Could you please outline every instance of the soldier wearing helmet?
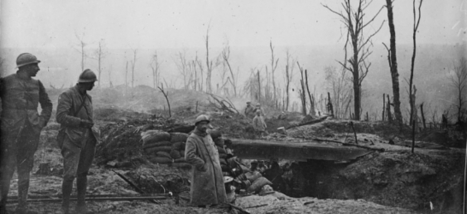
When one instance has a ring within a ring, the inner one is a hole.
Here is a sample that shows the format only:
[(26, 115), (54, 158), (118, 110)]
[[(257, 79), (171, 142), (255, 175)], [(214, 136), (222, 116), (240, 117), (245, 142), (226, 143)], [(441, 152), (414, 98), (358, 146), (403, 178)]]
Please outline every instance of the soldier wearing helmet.
[[(7, 195), (9, 191), (10, 182), (16, 167), (18, 176), (18, 204), (16, 209), (16, 213), (26, 213), (28, 209), (27, 199), (29, 187), (30, 172), (33, 166), (33, 158), (38, 146), (40, 134), (41, 130), (45, 127), (51, 116), (52, 110), (52, 104), (41, 81), (31, 78), (35, 77), (40, 69), (39, 66), (40, 61), (33, 55), (29, 53), (22, 53), (17, 58), (16, 63), (18, 69), (16, 73), (0, 79), (0, 97), (2, 102), (1, 123), (0, 166), (0, 213), (7, 213), (6, 206)], [(37, 108), (40, 104), (42, 110), (39, 115)]]
[(185, 158), (187, 162), (193, 165), (190, 191), (191, 199), (190, 203), (195, 206), (221, 206), (228, 201), (227, 200), (223, 177), (219, 159), (219, 155), (216, 147), (211, 137), (207, 132), (209, 126), (210, 120), (207, 115), (201, 115), (196, 118), (194, 131), (187, 139), (185, 150)]
[(64, 165), (62, 188), (63, 199), (62, 204), (62, 209), (63, 213), (69, 213), (69, 205), (74, 179), (77, 178), (77, 195), (78, 199), (76, 209), (77, 213), (86, 213), (85, 194), (87, 186), (87, 175), (93, 159), (97, 140), (96, 136), (92, 130), (93, 124), (93, 114), (92, 97), (86, 93), (93, 89), (95, 81), (98, 81), (95, 74), (91, 69), (86, 69), (80, 74), (78, 82), (75, 86), (62, 93), (59, 97), (58, 102), (56, 117), (57, 122), (61, 124), (57, 139), (63, 157)]

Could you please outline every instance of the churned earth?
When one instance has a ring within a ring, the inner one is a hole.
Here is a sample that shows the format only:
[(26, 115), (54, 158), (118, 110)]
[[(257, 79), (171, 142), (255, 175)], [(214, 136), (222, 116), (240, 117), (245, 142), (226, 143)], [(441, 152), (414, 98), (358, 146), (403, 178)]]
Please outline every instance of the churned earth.
[[(267, 112), (268, 135), (260, 137), (254, 133), (248, 119), (240, 115), (222, 110), (212, 102), (207, 101), (209, 95), (192, 92), (188, 93), (178, 90), (171, 91), (169, 97), (173, 103), (171, 111), (172, 117), (168, 118), (169, 111), (165, 106), (165, 100), (159, 92), (147, 87), (138, 87), (129, 90), (101, 89), (94, 92), (96, 128), (102, 138), (89, 177), (87, 195), (127, 195), (156, 194), (165, 196), (153, 202), (147, 200), (121, 201), (88, 201), (88, 208), (91, 213), (161, 213), (165, 214), (192, 213), (242, 213), (236, 209), (204, 208), (191, 207), (186, 200), (188, 195), (190, 170), (173, 166), (169, 164), (154, 164), (148, 161), (141, 152), (141, 132), (147, 129), (188, 129), (198, 114), (207, 113), (213, 118), (212, 125), (224, 133), (225, 138), (257, 139), (292, 142), (304, 142), (312, 140), (335, 146), (362, 146), (374, 150), (370, 154), (351, 161), (340, 162), (312, 161), (297, 163), (302, 171), (296, 190), (301, 192), (298, 197), (291, 197), (277, 191), (272, 194), (238, 196), (233, 204), (251, 213), (266, 214), (281, 213), (404, 213), (458, 213), (462, 198), (460, 190), (463, 179), (464, 148), (452, 148), (452, 145), (459, 145), (459, 140), (436, 129), (428, 130), (417, 136), (414, 155), (411, 151), (411, 141), (406, 131), (399, 135), (396, 128), (381, 122), (350, 121), (329, 119), (315, 124), (296, 126), (305, 120), (314, 120), (295, 113), (281, 113)], [(30, 196), (60, 196), (61, 190), (62, 156), (55, 140), (59, 126), (52, 118), (48, 125), (41, 134), (40, 144), (35, 156), (35, 164), (31, 175)], [(36, 202), (30, 204), (30, 208), (40, 213), (60, 213), (60, 202)], [(11, 187), (10, 196), (17, 196), (17, 178), (15, 174)], [(55, 101), (60, 91), (50, 91), (51, 99)], [(138, 190), (117, 174), (122, 175), (137, 186)], [(8, 206), (9, 211), (14, 211), (15, 204), (11, 202)], [(278, 127), (291, 128), (277, 132)], [(279, 160), (281, 164), (289, 160)]]

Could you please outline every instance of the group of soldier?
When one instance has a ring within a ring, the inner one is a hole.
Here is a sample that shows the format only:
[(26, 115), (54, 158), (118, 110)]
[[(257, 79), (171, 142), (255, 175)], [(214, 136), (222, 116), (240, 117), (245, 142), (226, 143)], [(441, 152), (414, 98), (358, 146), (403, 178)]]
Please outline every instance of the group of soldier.
[[(23, 53), (18, 56), (16, 62), (18, 70), (13, 74), (0, 79), (0, 95), (2, 106), (1, 118), (0, 169), (0, 214), (9, 213), (6, 206), (11, 180), (15, 170), (17, 170), (18, 178), (18, 202), (15, 213), (35, 213), (28, 209), (28, 198), (30, 174), (34, 163), (34, 154), (38, 147), (41, 130), (46, 126), (51, 116), (53, 106), (41, 81), (34, 79), (40, 69), (37, 57), (29, 53)], [(76, 177), (77, 196), (76, 213), (87, 213), (85, 198), (87, 183), (87, 175), (93, 160), (98, 138), (94, 131), (92, 97), (86, 92), (92, 90), (97, 79), (95, 73), (88, 68), (80, 74), (77, 84), (59, 95), (55, 121), (61, 125), (57, 137), (57, 142), (63, 157), (63, 171), (61, 212), (65, 214), (70, 212), (70, 197), (75, 179)], [(222, 171), (220, 165), (219, 154), (211, 136), (206, 132), (211, 119), (206, 115), (199, 115), (195, 122), (195, 128), (187, 140), (185, 151), (186, 161), (192, 165), (191, 187), (190, 192), (192, 205), (203, 207), (225, 207), (227, 200)], [(261, 109), (257, 108), (255, 118), (261, 114)], [(38, 112), (39, 103), (42, 110)]]
[[(34, 162), (34, 154), (38, 147), (41, 130), (47, 125), (52, 113), (52, 103), (41, 81), (34, 79), (40, 69), (37, 57), (29, 53), (22, 53), (16, 58), (17, 72), (0, 79), (0, 95), (2, 106), (1, 118), (0, 169), (0, 214), (8, 213), (6, 206), (11, 180), (15, 170), (17, 170), (18, 178), (18, 202), (15, 213), (35, 213), (28, 209), (28, 198), (30, 175)], [(77, 178), (77, 198), (76, 213), (87, 213), (87, 208), (85, 202), (85, 196), (87, 184), (87, 175), (93, 159), (97, 138), (92, 128), (94, 124), (93, 119), (93, 109), (91, 96), (86, 92), (92, 90), (97, 79), (95, 73), (88, 68), (81, 73), (77, 84), (63, 93), (59, 96), (56, 114), (56, 120), (60, 125), (57, 141), (63, 157), (63, 165), (64, 169), (62, 187), (62, 213), (69, 213), (70, 198), (75, 178)], [(39, 103), (42, 110), (39, 115), (38, 109)]]
[(257, 104), (255, 108), (251, 105), (251, 102), (246, 102), (247, 105), (244, 111), (245, 116), (250, 119), (252, 119), (252, 125), (256, 132), (261, 135), (265, 134), (267, 126), (264, 119), (264, 112), (260, 104)]

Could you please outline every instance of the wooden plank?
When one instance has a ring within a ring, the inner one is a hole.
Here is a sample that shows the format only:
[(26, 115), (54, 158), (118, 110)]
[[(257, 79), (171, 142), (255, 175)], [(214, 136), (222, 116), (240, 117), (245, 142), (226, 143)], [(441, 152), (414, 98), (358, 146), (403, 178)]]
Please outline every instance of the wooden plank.
[(249, 159), (262, 159), (266, 160), (275, 159), (286, 159), (303, 161), (308, 160), (330, 160), (343, 161), (355, 159), (373, 152), (375, 152), (370, 150), (362, 148), (352, 147), (337, 145), (329, 145), (311, 141), (301, 142), (283, 142), (275, 141), (255, 140), (235, 139), (231, 139), (233, 144), (229, 147), (233, 147), (235, 155), (240, 158)]

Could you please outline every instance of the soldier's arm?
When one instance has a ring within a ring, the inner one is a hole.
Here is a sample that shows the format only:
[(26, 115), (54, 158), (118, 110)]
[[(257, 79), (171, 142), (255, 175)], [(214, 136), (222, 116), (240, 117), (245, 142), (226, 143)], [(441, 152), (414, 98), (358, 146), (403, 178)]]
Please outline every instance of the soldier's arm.
[(47, 93), (42, 83), (39, 80), (39, 102), (41, 106), (42, 110), (40, 116), (44, 119), (44, 123), (43, 125), (45, 126), (49, 120), (51, 116), (52, 112), (53, 105), (50, 99), (49, 98)]
[(72, 107), (72, 100), (66, 93), (62, 93), (59, 97), (58, 99), (58, 103), (56, 115), (56, 121), (61, 124), (67, 126), (73, 127), (77, 127), (81, 125), (81, 120), (80, 118), (69, 115), (69, 112)]
[(185, 160), (189, 163), (193, 165), (195, 167), (199, 169), (199, 168), (204, 166), (205, 162), (197, 155), (195, 142), (192, 139), (188, 138), (186, 143), (185, 150)]

